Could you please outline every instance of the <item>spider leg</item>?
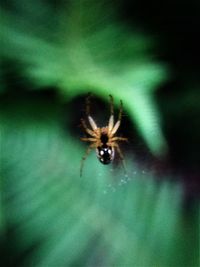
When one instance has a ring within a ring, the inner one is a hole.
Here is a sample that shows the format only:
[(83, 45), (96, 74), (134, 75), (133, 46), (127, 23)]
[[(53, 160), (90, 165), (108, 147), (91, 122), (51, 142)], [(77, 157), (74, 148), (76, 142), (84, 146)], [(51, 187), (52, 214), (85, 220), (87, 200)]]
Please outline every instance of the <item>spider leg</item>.
[(79, 138), (83, 141), (88, 142), (96, 142), (96, 138), (89, 138), (85, 137), (87, 138)]
[(90, 103), (91, 93), (88, 93), (88, 96), (86, 98), (86, 109), (85, 112), (86, 110), (86, 115), (89, 116), (90, 112)]
[(118, 120), (112, 129), (110, 133), (111, 135), (111, 137), (116, 133), (121, 123), (122, 114), (123, 108), (123, 104), (121, 99), (120, 101), (120, 106), (119, 111)]
[(90, 144), (92, 145), (89, 145), (83, 157), (82, 158), (80, 168), (80, 178), (82, 175), (84, 164), (84, 162), (89, 154), (92, 148), (97, 147), (93, 145), (95, 144)]
[(95, 122), (91, 116), (88, 116), (88, 119), (91, 126), (94, 131), (97, 129), (97, 126)]
[(124, 141), (128, 142), (128, 138), (122, 137), (113, 137), (112, 139), (111, 137), (111, 142), (116, 141)]
[(121, 121), (123, 109), (123, 104), (121, 99), (120, 101), (120, 106), (119, 110), (118, 121)]
[(108, 128), (108, 133), (111, 133), (114, 125), (114, 117), (112, 114), (109, 119)]
[(121, 121), (119, 120), (118, 120), (111, 131), (111, 136), (113, 136), (117, 131), (120, 125)]
[(116, 147), (116, 149), (119, 155), (120, 159), (122, 163), (123, 169), (124, 167), (125, 174), (127, 174), (125, 163), (124, 157), (118, 144), (114, 142), (112, 144), (113, 147)]
[(109, 95), (110, 99), (110, 116), (108, 126), (108, 132), (111, 133), (111, 131), (114, 125), (114, 104), (112, 95)]
[(90, 92), (86, 98), (86, 110), (85, 108), (87, 118), (88, 118), (90, 125), (93, 130), (96, 130), (97, 128), (97, 126), (94, 120), (90, 115), (90, 102), (91, 94)]
[(110, 99), (110, 114), (113, 115), (114, 115), (114, 103), (112, 95), (109, 95)]
[(89, 135), (94, 137), (95, 138), (96, 137), (96, 133), (88, 128), (86, 124), (84, 119), (81, 119), (81, 123), (84, 129)]

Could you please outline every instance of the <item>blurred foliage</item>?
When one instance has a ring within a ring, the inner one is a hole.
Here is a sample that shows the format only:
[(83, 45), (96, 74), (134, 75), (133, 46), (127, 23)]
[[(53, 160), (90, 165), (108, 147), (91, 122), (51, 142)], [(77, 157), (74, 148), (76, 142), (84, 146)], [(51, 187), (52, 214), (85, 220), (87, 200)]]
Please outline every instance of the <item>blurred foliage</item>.
[(1, 109), (2, 141), (1, 165), (2, 201), (1, 221), (6, 223), (1, 225), (2, 231), (6, 238), (4, 245), (8, 251), (4, 254), (9, 258), (10, 266), (16, 265), (23, 266), (131, 266), (195, 266), (195, 255), (197, 246), (193, 240), (193, 253), (190, 248), (190, 244), (184, 244), (193, 229), (184, 230), (187, 224), (182, 218), (181, 211), (181, 199), (182, 191), (180, 185), (165, 181), (160, 183), (156, 182), (153, 172), (142, 170), (127, 161), (129, 177), (124, 176), (123, 170), (102, 166), (97, 160), (93, 152), (88, 158), (85, 164), (83, 178), (79, 177), (80, 158), (83, 152), (78, 142), (61, 127), (62, 109), (54, 102), (45, 103), (37, 98), (32, 97), (32, 100), (21, 99), (17, 101), (5, 100)]
[(117, 100), (122, 98), (131, 116), (134, 120), (141, 134), (154, 154), (159, 155), (165, 154), (167, 147), (160, 126), (160, 117), (153, 97), (153, 93), (157, 86), (167, 78), (166, 67), (153, 59), (151, 52), (154, 45), (152, 38), (141, 34), (136, 30), (131, 32), (124, 26), (118, 22), (113, 13), (112, 2), (106, 4), (102, 2), (86, 0), (78, 1), (68, 1), (67, 5), (59, 9), (40, 1), (28, 1), (13, 2), (15, 12), (14, 14), (5, 9), (1, 17), (1, 23), (0, 38), (3, 40), (0, 45), (1, 55), (7, 58), (15, 59), (24, 65), (23, 74), (29, 77), (37, 86), (56, 86), (60, 92), (70, 98), (84, 92), (90, 91), (104, 98), (110, 93), (114, 93)]
[[(1, 58), (0, 83), (0, 128), (1, 132), (0, 177), (0, 243), (3, 254), (1, 261), (2, 266), (35, 266), (39, 267), (68, 266), (130, 266), (141, 267), (157, 266), (164, 267), (173, 266), (197, 267), (198, 263), (199, 235), (196, 208), (187, 214), (183, 209), (183, 186), (174, 175), (158, 174), (133, 162), (133, 152), (126, 153), (128, 176), (124, 175), (123, 170), (117, 165), (102, 166), (97, 160), (94, 151), (88, 157), (85, 163), (83, 177), (79, 177), (80, 160), (84, 152), (81, 142), (70, 128), (70, 123), (78, 112), (78, 106), (71, 110), (70, 102), (89, 91), (107, 101), (108, 94), (112, 93), (117, 103), (121, 98), (131, 121), (135, 123), (138, 131), (152, 154), (161, 157), (169, 150), (162, 130), (162, 123), (156, 100), (156, 89), (168, 79), (169, 75), (168, 67), (155, 58), (156, 40), (135, 27), (130, 28), (119, 20), (113, 1), (100, 2), (89, 0), (65, 1), (11, 1), (1, 3), (0, 30), (0, 54)], [(181, 108), (177, 114), (176, 103), (171, 103), (171, 110), (167, 111), (168, 103), (165, 98), (159, 109), (181, 117)], [(54, 88), (55, 96), (48, 96), (47, 88)], [(197, 98), (191, 93), (191, 98), (198, 104)], [(186, 100), (182, 99), (182, 106), (189, 100), (187, 95)]]

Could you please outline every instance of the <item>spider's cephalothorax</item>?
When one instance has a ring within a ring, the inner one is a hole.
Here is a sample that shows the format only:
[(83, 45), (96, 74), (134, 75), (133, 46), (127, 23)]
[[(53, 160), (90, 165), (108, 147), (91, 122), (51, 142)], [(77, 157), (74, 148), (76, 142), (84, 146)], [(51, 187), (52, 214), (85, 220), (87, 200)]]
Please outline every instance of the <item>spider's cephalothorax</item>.
[(123, 156), (122, 154), (118, 144), (117, 141), (127, 141), (127, 138), (114, 136), (120, 126), (122, 114), (122, 101), (120, 101), (120, 107), (118, 119), (116, 123), (114, 125), (114, 110), (113, 99), (111, 95), (110, 96), (111, 114), (109, 119), (108, 126), (100, 128), (98, 127), (92, 117), (90, 116), (89, 111), (90, 107), (89, 96), (87, 97), (86, 104), (86, 113), (91, 129), (87, 127), (86, 123), (82, 118), (81, 122), (85, 132), (90, 136), (85, 138), (81, 138), (82, 141), (90, 142), (91, 143), (88, 148), (86, 152), (84, 157), (82, 159), (80, 173), (82, 176), (82, 172), (84, 161), (92, 148), (96, 149), (97, 156), (99, 160), (102, 164), (108, 164), (112, 162), (114, 158), (115, 152), (115, 148), (116, 148), (125, 169)]

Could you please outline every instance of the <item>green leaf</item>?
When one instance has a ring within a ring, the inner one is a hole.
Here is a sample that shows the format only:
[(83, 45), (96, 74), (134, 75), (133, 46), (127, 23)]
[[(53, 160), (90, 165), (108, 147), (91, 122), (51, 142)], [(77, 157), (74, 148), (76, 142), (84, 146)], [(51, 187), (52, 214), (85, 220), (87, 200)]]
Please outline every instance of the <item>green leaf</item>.
[(167, 151), (167, 145), (161, 129), (161, 118), (154, 97), (154, 93), (158, 86), (168, 78), (168, 70), (164, 65), (154, 59), (153, 49), (156, 42), (150, 36), (135, 29), (130, 29), (119, 21), (112, 5), (104, 4), (97, 1), (69, 1), (68, 5), (59, 7), (55, 10), (50, 6), (41, 1), (32, 1), (15, 4), (18, 12), (14, 13), (2, 10), (0, 36), (3, 41), (0, 45), (1, 55), (5, 58), (14, 59), (24, 64), (23, 75), (29, 77), (36, 88), (55, 86), (62, 96), (69, 99), (80, 94), (84, 94), (89, 91), (106, 99), (109, 93), (113, 94), (116, 100), (122, 99), (130, 115), (131, 120), (135, 122), (139, 132), (146, 142), (151, 152), (157, 156), (165, 155)]
[(196, 247), (188, 246), (184, 247), (188, 237), (188, 233), (182, 226), (182, 214), (181, 209), (182, 189), (180, 185), (168, 181), (160, 177), (161, 182), (156, 182), (155, 175), (150, 171), (138, 167), (128, 160), (128, 156), (126, 154), (128, 177), (124, 175), (122, 167), (110, 165), (106, 166), (99, 163), (93, 150), (85, 162), (83, 176), (79, 175), (80, 161), (85, 149), (75, 137), (71, 136), (68, 130), (64, 131), (60, 120), (62, 112), (61, 106), (57, 103), (49, 104), (43, 100), (37, 101), (32, 98), (28, 100), (8, 101), (2, 101), (0, 119), (2, 132), (1, 147), (1, 182), (2, 208), (6, 232), (10, 232), (4, 245), (8, 255), (14, 264), (20, 260), (20, 266), (93, 266), (97, 264), (104, 266), (184, 266), (196, 266), (194, 258), (185, 259), (184, 255), (189, 255)]

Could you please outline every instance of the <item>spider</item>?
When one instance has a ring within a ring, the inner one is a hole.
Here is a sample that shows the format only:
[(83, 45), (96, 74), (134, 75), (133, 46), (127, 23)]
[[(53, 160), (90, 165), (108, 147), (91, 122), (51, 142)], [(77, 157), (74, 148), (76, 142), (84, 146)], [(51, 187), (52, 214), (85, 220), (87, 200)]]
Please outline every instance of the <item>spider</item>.
[(92, 148), (96, 149), (96, 153), (97, 157), (102, 164), (108, 164), (112, 162), (114, 158), (115, 154), (115, 148), (118, 153), (125, 171), (126, 172), (125, 164), (123, 155), (118, 145), (118, 141), (128, 141), (127, 138), (115, 136), (116, 133), (121, 123), (123, 105), (120, 99), (120, 105), (118, 119), (114, 125), (114, 108), (113, 97), (109, 94), (110, 102), (110, 116), (109, 121), (107, 126), (99, 128), (96, 123), (90, 114), (90, 94), (86, 99), (86, 115), (88, 119), (91, 128), (88, 128), (84, 119), (81, 119), (81, 123), (85, 131), (90, 137), (85, 137), (80, 139), (85, 142), (91, 142), (87, 149), (84, 156), (82, 158), (80, 169), (80, 177), (82, 174), (84, 163)]

